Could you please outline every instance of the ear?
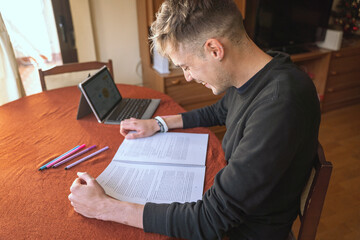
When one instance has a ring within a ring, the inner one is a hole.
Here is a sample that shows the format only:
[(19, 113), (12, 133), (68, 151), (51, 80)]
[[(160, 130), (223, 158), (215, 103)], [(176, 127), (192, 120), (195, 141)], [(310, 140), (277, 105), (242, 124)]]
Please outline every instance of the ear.
[(220, 61), (223, 59), (224, 55), (224, 49), (223, 45), (219, 40), (212, 38), (210, 39), (209, 39), (205, 42), (204, 47), (205, 52), (209, 53), (212, 57), (219, 61)]

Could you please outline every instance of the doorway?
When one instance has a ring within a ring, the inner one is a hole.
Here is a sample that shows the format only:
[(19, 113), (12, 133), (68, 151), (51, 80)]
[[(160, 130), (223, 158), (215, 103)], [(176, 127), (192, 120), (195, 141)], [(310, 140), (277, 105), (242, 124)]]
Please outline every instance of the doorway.
[[(65, 63), (62, 57), (62, 47), (59, 41), (65, 35), (59, 36), (58, 32), (66, 30), (72, 31), (72, 25), (62, 22), (62, 25), (55, 22), (54, 12), (52, 2), (47, 0), (0, 0), (0, 9), (12, 44), (19, 69), (19, 71), (25, 90), (27, 96), (36, 93), (41, 92), (41, 87), (38, 73), (38, 69), (47, 69), (53, 66)], [(66, 0), (68, 6), (67, 11), (71, 22), (70, 8)], [(64, 21), (69, 18), (67, 15), (66, 17), (57, 19)], [(68, 60), (66, 62), (77, 61), (77, 55), (75, 60)], [(67, 37), (65, 40), (69, 41), (71, 38)], [(61, 28), (61, 26), (66, 26), (67, 29)], [(60, 7), (64, 12), (64, 7)], [(76, 48), (74, 48), (76, 54)]]

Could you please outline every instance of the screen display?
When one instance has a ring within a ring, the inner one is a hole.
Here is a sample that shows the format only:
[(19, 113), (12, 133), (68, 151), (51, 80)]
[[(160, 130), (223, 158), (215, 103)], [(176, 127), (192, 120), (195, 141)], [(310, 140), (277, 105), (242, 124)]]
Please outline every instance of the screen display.
[(82, 85), (83, 88), (94, 109), (101, 120), (117, 105), (122, 98), (107, 68), (104, 68), (93, 76)]

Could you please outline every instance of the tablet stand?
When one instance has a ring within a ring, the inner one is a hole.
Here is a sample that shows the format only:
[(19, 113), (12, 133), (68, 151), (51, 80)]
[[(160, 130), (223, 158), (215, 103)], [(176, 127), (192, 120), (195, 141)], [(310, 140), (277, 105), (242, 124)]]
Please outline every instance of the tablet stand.
[(77, 115), (77, 120), (93, 112), (92, 111), (92, 110), (89, 105), (83, 94), (81, 93), (80, 101), (79, 103)]

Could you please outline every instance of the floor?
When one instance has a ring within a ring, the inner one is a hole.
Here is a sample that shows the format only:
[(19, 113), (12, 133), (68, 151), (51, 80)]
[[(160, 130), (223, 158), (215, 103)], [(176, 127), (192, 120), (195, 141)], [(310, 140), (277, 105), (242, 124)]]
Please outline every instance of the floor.
[[(360, 104), (359, 104), (322, 114), (319, 138), (324, 150), (326, 159), (333, 164), (333, 169), (331, 178), (317, 233), (316, 240), (355, 240), (360, 239)], [(299, 225), (298, 219), (294, 224), (293, 231), (297, 232)]]

